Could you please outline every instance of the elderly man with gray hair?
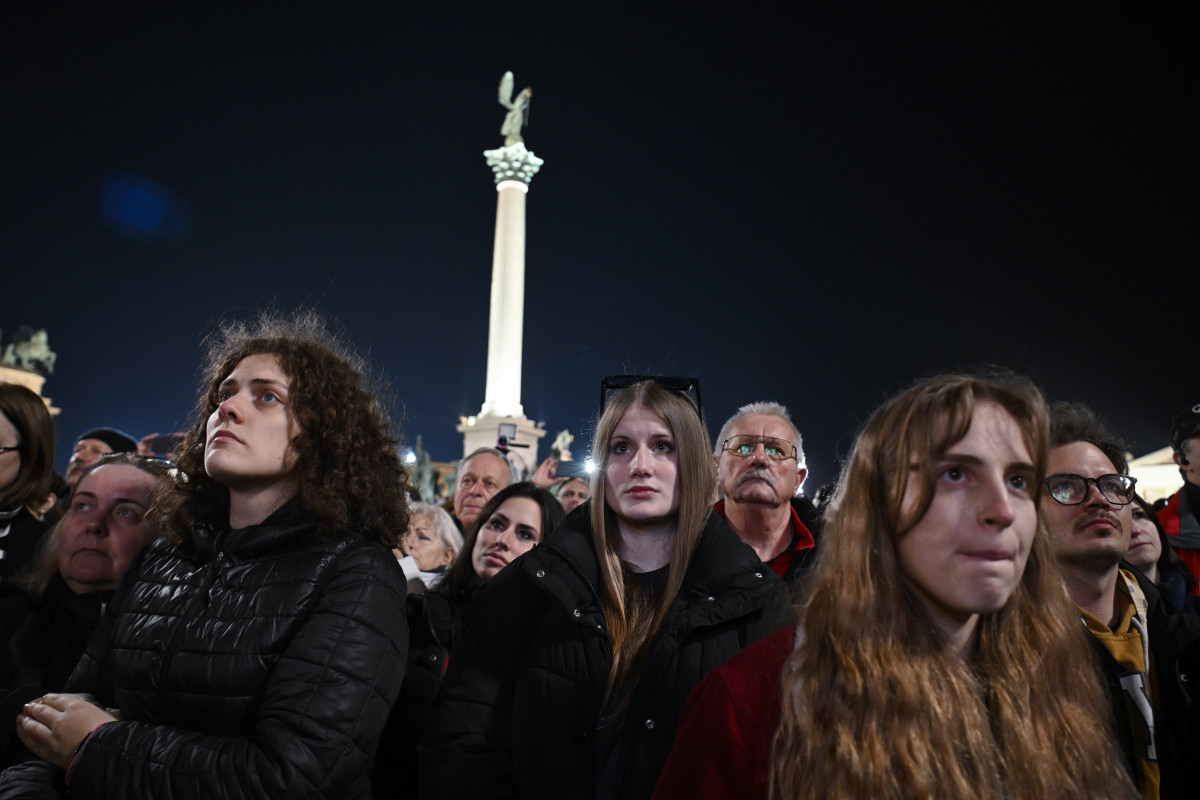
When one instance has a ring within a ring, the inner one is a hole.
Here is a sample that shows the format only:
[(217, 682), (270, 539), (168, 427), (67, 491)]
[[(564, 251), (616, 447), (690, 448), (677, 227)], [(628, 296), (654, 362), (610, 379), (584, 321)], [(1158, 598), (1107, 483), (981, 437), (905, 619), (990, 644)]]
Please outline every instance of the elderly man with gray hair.
[(755, 402), (742, 407), (722, 426), (713, 454), (723, 499), (717, 503), (715, 509), (744, 542), (753, 548), (761, 560), (792, 585), (805, 573), (815, 551), (821, 520), (812, 503), (799, 494), (807, 472), (801, 437), (786, 408), (776, 402)]

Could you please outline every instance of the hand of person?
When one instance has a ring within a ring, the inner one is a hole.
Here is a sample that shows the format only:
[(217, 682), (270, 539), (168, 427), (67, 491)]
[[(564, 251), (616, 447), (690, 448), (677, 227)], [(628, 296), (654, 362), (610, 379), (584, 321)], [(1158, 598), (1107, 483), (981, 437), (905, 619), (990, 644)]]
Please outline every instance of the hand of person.
[(93, 703), (88, 695), (50, 693), (25, 705), (17, 720), (17, 733), (23, 744), (35, 755), (67, 771), (82, 742), (96, 727), (107, 722), (116, 721), (116, 717)]
[(558, 460), (552, 457), (547, 457), (539, 466), (531, 478), (531, 481), (534, 485), (544, 489), (548, 489), (552, 486), (564, 480), (556, 476), (556, 472)]
[(137, 454), (146, 457), (154, 457), (152, 445), (153, 440), (160, 434), (156, 432), (143, 437), (138, 441), (136, 450)]

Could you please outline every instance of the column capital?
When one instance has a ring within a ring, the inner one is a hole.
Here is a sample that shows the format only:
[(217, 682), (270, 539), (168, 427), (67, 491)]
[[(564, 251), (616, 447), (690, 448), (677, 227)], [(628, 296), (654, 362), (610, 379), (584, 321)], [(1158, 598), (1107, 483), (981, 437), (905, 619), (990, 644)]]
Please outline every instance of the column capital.
[(534, 175), (538, 172), (544, 161), (525, 148), (523, 142), (517, 142), (499, 149), (483, 151), (488, 163), (494, 172), (496, 184), (512, 180), (519, 181), (528, 186)]

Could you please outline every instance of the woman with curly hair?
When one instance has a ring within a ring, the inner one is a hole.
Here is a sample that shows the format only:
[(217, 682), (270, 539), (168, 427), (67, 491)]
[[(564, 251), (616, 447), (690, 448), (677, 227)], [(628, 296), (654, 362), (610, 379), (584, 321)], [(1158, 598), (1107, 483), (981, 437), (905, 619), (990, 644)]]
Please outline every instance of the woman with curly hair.
[(403, 574), (390, 550), (407, 521), (406, 477), (387, 418), (367, 383), (365, 367), (310, 313), (286, 319), (266, 315), (253, 325), (227, 324), (209, 340), (209, 357), (194, 420), (179, 452), (179, 474), (156, 497), (150, 516), (165, 537), (146, 549), (126, 577), (63, 694), (49, 694), (27, 705), (17, 726), (21, 740), (45, 762), (13, 767), (0, 779), (0, 797), (48, 796), (50, 788), (94, 798), (365, 798), (371, 796), (370, 769), (379, 735), (403, 676), (406, 635)]
[(922, 381), (884, 404), (867, 422), (844, 469), (825, 527), (821, 554), (802, 595), (798, 624), (760, 641), (709, 675), (688, 700), (676, 742), (655, 797), (844, 798), (1136, 798), (1114, 745), (1102, 678), (1092, 662), (1085, 631), (1062, 585), (1037, 511), (1049, 441), (1047, 409), (1038, 389), (1024, 379), (950, 376)]
[(597, 462), (590, 503), (569, 515), (547, 541), (485, 582), (467, 608), (432, 723), (421, 747), (421, 793), (426, 798), (517, 796), (525, 798), (648, 798), (674, 739), (675, 724), (686, 696), (705, 674), (749, 643), (773, 630), (786, 606), (786, 586), (713, 512), (717, 481), (708, 434), (698, 407), (685, 392), (695, 380), (616, 375), (601, 386), (623, 386), (601, 412), (591, 455)]

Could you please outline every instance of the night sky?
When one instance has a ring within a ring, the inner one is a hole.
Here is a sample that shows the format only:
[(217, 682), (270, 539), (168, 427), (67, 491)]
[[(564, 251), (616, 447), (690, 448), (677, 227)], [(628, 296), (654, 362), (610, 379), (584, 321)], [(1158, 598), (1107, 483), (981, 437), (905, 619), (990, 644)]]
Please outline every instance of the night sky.
[(81, 430), (106, 423), (138, 435), (181, 427), (193, 403), (200, 341), (220, 317), (312, 304), (335, 320), (391, 381), (408, 440), (420, 433), (436, 460), (460, 456), (458, 416), (478, 413), (484, 397), (495, 190), (481, 151), (501, 146), (497, 83), (506, 69), (535, 90), (525, 144), (546, 162), (528, 194), (523, 403), (528, 416), (577, 434), (576, 456), (585, 455), (603, 374), (642, 372), (698, 375), (711, 434), (740, 403), (771, 398), (789, 406), (804, 436), (814, 485), (832, 479), (857, 427), (882, 399), (923, 374), (978, 365), (1002, 365), (1033, 376), (1052, 399), (1085, 400), (1111, 419), (1139, 454), (1164, 446), (1171, 415), (1200, 399), (1194, 346), (1200, 201), (1200, 5), (1104, 1), (1013, 6), (966, 3), (915, 13), (904, 4), (725, 4), (708, 15), (687, 4), (665, 12), (597, 4), (338, 4), (338, 8), (205, 4), (190, 11), (128, 3), (53, 4), (53, 11), (6, 9), (0, 31), (4, 110), (0, 323), (7, 338), (22, 324), (47, 328), (59, 361), (43, 392), (60, 407), (59, 469)]

